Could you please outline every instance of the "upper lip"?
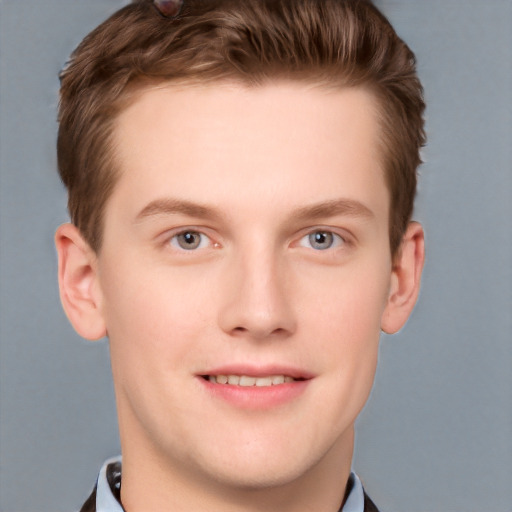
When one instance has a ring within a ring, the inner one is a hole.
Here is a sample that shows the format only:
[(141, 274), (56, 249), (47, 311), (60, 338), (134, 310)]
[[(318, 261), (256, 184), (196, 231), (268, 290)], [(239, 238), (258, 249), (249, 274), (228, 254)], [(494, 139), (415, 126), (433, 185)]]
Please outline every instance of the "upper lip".
[(277, 364), (273, 364), (260, 366), (241, 364), (229, 364), (227, 365), (217, 366), (199, 373), (202, 376), (235, 375), (241, 375), (259, 378), (277, 375), (289, 376), (295, 379), (302, 379), (307, 380), (315, 377), (312, 373), (303, 369), (292, 366)]

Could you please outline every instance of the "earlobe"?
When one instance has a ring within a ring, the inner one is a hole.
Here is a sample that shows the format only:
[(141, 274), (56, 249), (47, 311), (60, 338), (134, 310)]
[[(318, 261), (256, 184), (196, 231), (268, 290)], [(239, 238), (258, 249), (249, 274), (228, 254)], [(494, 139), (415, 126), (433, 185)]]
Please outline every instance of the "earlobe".
[(58, 275), (60, 296), (66, 315), (77, 332), (85, 338), (92, 340), (98, 339), (106, 335), (106, 329), (101, 310), (101, 292), (97, 280), (96, 255), (83, 238), (76, 226), (66, 223), (58, 228), (55, 236), (55, 240), (58, 256)]
[(381, 319), (381, 329), (388, 334), (395, 333), (403, 327), (413, 309), (419, 293), (421, 276), (424, 262), (424, 233), (421, 225), (411, 221), (405, 233), (398, 253), (394, 261), (390, 284), (390, 290), (386, 306)]

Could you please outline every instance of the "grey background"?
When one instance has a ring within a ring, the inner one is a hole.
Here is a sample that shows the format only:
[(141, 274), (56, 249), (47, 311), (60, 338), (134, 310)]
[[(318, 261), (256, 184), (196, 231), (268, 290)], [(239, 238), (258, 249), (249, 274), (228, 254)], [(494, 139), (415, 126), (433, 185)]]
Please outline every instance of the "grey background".
[[(427, 122), (429, 144), (425, 151), (416, 216), (426, 227), (428, 250), (422, 291), (417, 309), (406, 327), (396, 336), (383, 338), (376, 384), (370, 401), (359, 420), (354, 465), (382, 512), (512, 512), (512, 185), (512, 0), (383, 0), (378, 3), (416, 53), (428, 103)], [(56, 225), (66, 220), (65, 193), (57, 177), (54, 151), (56, 128), (57, 74), (70, 52), (87, 32), (125, 2), (118, 0), (0, 0), (0, 276), (1, 290), (0, 301), (0, 508), (3, 512), (70, 511), (78, 508), (93, 484), (103, 459), (120, 452), (106, 342), (90, 343), (77, 338), (60, 309), (56, 280), (56, 260), (52, 238)]]

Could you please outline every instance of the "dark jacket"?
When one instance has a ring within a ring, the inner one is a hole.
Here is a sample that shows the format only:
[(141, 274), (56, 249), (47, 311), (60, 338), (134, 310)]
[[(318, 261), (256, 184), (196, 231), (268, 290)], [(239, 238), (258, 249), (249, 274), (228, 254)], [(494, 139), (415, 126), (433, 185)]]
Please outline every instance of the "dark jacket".
[[(112, 491), (117, 500), (120, 502), (120, 484), (121, 470), (120, 463), (112, 463), (107, 468), (107, 480)], [(80, 512), (96, 512), (96, 486), (93, 491), (80, 510)], [(364, 512), (378, 512), (378, 509), (365, 492), (364, 495)]]

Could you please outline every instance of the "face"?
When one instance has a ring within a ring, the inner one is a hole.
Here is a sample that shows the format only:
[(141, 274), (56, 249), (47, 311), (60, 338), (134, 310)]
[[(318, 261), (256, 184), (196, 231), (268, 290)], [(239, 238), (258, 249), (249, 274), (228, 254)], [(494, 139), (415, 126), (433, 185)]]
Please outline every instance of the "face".
[(101, 316), (109, 335), (124, 457), (156, 460), (168, 470), (221, 485), (259, 487), (294, 481), (351, 454), (353, 424), (370, 392), (375, 371), (381, 320), (388, 302), (392, 272), (388, 233), (389, 199), (378, 152), (378, 127), (372, 95), (357, 89), (329, 91), (293, 84), (281, 83), (252, 89), (226, 85), (192, 88), (164, 87), (147, 90), (118, 118), (115, 141), (121, 176), (106, 207), (103, 246), (95, 264)]

